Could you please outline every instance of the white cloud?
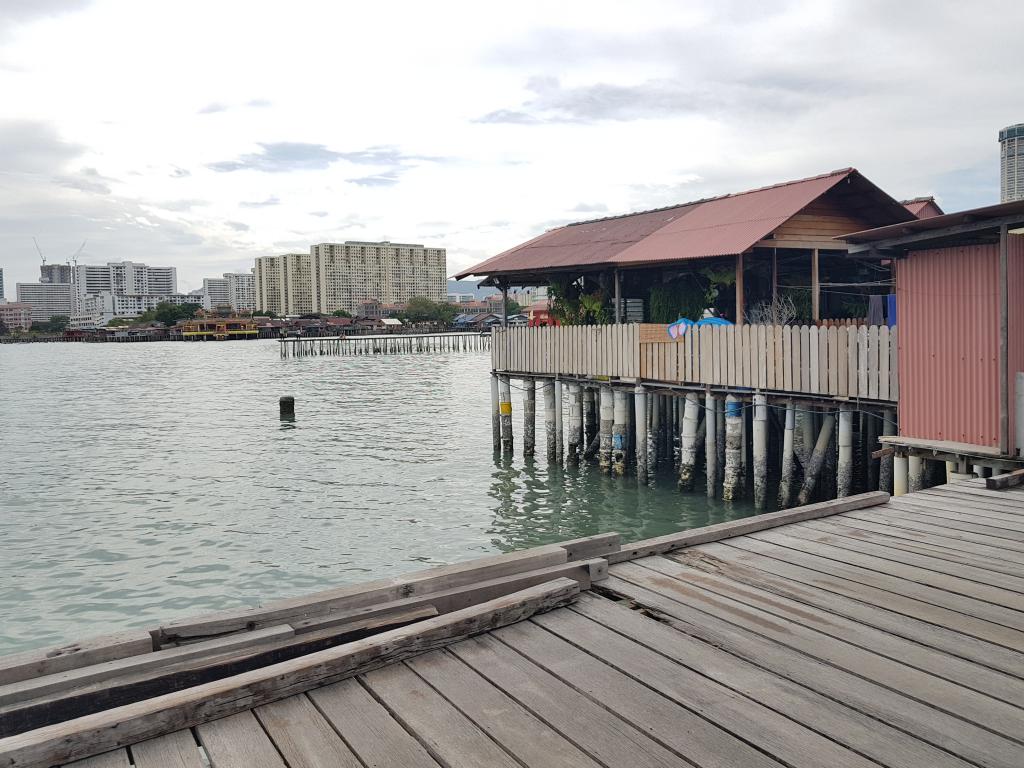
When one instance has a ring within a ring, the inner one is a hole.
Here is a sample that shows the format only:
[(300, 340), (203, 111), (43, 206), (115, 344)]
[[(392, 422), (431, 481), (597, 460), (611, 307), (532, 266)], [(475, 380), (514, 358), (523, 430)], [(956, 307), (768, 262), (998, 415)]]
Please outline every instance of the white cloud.
[(896, 197), (936, 193), (948, 209), (997, 199), (997, 129), (1024, 118), (1012, 96), (1019, 88), (1018, 36), (1024, 12), (1018, 2), (990, 0), (981, 8), (913, 0), (897, 4), (875, 0), (680, 3), (642, 0), (627, 7), (605, 0), (548, 3), (526, 0), (502, 15), (479, 3), (380, 5), (293, 0), (286, 15), (254, 4), (241, 16), (234, 5), (195, 0), (143, 3), (128, 0), (0, 2), (0, 90), (5, 96), (0, 135), (0, 260), (8, 285), (37, 277), (33, 235), (57, 258), (90, 240), (79, 260), (136, 259), (178, 266), (182, 287), (196, 287), (203, 277), (249, 266), (254, 255), (330, 239), (390, 237), (448, 247), (450, 272), (533, 236), (546, 225), (723, 193), (853, 165)]

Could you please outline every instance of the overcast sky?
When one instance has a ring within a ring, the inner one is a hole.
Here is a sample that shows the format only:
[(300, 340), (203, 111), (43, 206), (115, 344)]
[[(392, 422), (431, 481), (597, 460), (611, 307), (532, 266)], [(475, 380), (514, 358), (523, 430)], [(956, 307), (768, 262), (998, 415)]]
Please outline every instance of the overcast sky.
[(854, 166), (896, 198), (935, 194), (947, 211), (998, 202), (998, 129), (1024, 119), (1023, 3), (994, 1), (702, 2), (391, 2), (175, 0), (0, 0), (0, 259), (11, 300), (15, 282), (38, 279), (34, 234), (49, 261), (64, 261), (87, 239), (80, 263), (128, 259), (178, 267), (180, 289), (198, 288), (203, 277), (251, 267), (253, 256), (308, 249), (311, 243), (349, 239), (415, 242), (448, 248), (449, 274), (567, 221), (670, 204)]

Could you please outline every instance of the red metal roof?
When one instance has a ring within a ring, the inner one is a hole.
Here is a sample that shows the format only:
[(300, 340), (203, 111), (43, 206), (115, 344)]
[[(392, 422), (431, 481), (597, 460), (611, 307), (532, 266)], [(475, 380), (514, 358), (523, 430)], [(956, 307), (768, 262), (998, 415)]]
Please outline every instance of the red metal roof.
[(677, 261), (736, 254), (745, 252), (815, 200), (846, 179), (856, 180), (864, 189), (877, 196), (879, 204), (891, 213), (886, 221), (912, 218), (901, 206), (850, 167), (826, 174), (749, 191), (696, 201), (666, 208), (570, 224), (550, 231), (478, 264), (455, 276), (525, 273), (571, 267), (587, 268)]
[(944, 212), (932, 196), (915, 198), (911, 200), (901, 201), (901, 204), (917, 218), (923, 219), (944, 214)]

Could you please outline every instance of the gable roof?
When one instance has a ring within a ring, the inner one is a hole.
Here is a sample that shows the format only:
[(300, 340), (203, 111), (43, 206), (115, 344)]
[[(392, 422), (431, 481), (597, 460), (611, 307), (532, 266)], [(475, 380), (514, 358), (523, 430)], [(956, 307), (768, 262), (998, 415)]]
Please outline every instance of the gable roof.
[(857, 185), (859, 192), (870, 197), (874, 214), (866, 218), (887, 224), (915, 218), (903, 207), (851, 167), (826, 174), (739, 193), (695, 201), (665, 208), (575, 223), (552, 230), (476, 265), (455, 276), (512, 274), (573, 268), (596, 268), (688, 260), (743, 253), (824, 194), (845, 181)]
[(944, 212), (932, 196), (920, 197), (909, 200), (901, 201), (901, 204), (917, 218), (921, 219), (944, 214)]

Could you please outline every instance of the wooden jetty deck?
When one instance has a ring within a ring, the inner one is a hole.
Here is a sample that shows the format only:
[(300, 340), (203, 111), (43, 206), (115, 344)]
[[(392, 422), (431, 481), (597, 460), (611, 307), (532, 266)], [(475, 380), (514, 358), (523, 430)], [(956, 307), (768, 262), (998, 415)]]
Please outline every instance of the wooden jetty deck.
[[(257, 633), (288, 633), (352, 619), (336, 612), (355, 604), (379, 618), (403, 610), (408, 623), (386, 632), (230, 677), (24, 731), (0, 740), (0, 766), (74, 765), (79, 768), (393, 766), (645, 766), (1020, 767), (1024, 762), (1024, 487), (993, 491), (980, 479), (891, 498), (878, 491), (620, 546), (613, 534), (539, 548), (255, 609), (172, 623), (153, 631), (154, 642), (236, 643)], [(0, 663), (0, 683), (20, 668), (23, 686), (46, 684), (51, 703), (62, 696), (59, 676), (34, 677), (64, 657), (27, 654), (16, 665)], [(198, 648), (185, 644), (167, 651), (127, 654), (109, 664), (137, 665), (157, 654)], [(113, 643), (79, 649), (109, 660)], [(109, 694), (118, 680), (94, 674)], [(11, 704), (4, 704), (0, 721), (10, 723)], [(10, 701), (10, 683), (0, 688), (0, 701)], [(409, 618), (416, 608), (432, 616)]]
[(297, 338), (280, 338), (281, 358), (329, 355), (417, 354), (421, 353), (444, 352), (483, 351), (490, 349), (491, 334), (478, 332), (444, 332), (440, 333), (411, 334), (401, 333), (390, 334)]

